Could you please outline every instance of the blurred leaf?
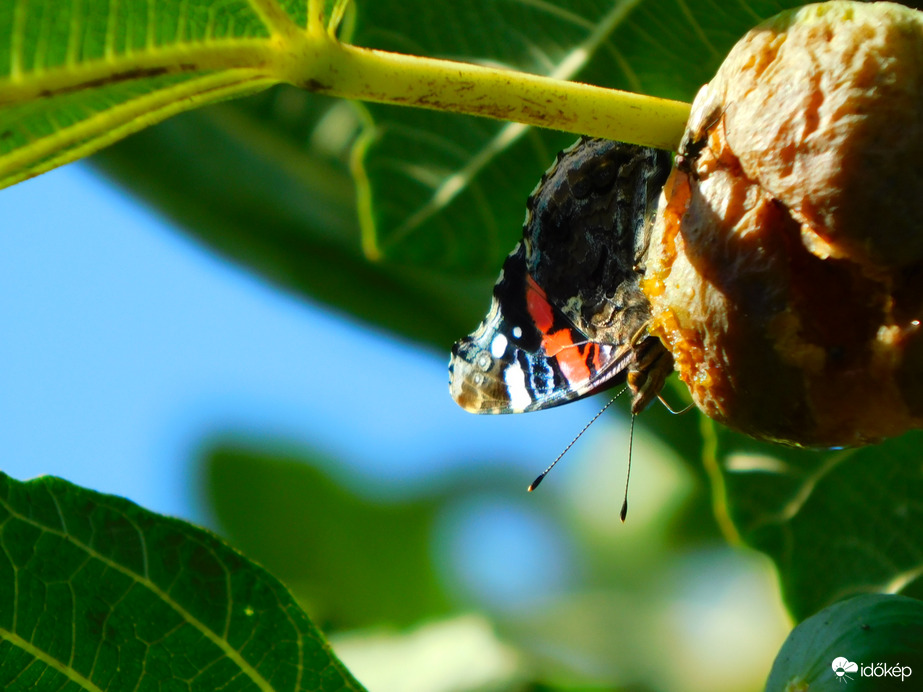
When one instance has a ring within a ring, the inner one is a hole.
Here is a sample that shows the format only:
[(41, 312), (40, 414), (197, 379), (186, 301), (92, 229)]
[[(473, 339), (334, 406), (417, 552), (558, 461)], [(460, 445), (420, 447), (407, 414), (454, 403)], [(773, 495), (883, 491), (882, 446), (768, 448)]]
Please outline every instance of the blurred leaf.
[[(669, 378), (662, 394), (672, 408), (681, 413), (674, 413), (656, 401), (635, 418), (635, 425), (645, 429), (673, 450), (694, 478), (695, 484), (689, 496), (671, 521), (670, 538), (673, 545), (691, 546), (724, 541), (711, 508), (711, 500), (708, 490), (708, 478), (701, 463), (703, 440), (701, 433), (701, 418), (704, 414), (694, 407), (687, 408), (692, 401), (688, 389), (675, 375)], [(645, 463), (636, 453), (633, 457), (637, 463)], [(630, 415), (620, 410), (616, 415)]]
[(361, 254), (352, 180), (344, 161), (356, 120), (334, 100), (287, 87), (279, 87), (253, 97), (188, 113), (142, 132), (96, 155), (92, 160), (104, 172), (168, 214), (180, 226), (195, 232), (209, 247), (256, 270), (286, 288), (310, 296), (367, 323), (446, 350), (456, 338), (474, 328), (489, 303), (491, 279), (468, 280), (446, 277), (427, 269), (402, 269), (370, 262)]
[(521, 692), (521, 656), (505, 642), (499, 639), (491, 622), (484, 615), (466, 614), (438, 621), (430, 620), (409, 630), (397, 631), (379, 628), (335, 635), (334, 642), (344, 661), (376, 692)]
[(280, 577), (319, 619), (339, 628), (385, 623), (407, 626), (423, 618), (446, 614), (450, 606), (433, 569), (431, 546), (433, 526), (440, 499), (427, 499), (390, 504), (362, 499), (335, 483), (315, 466), (326, 463), (303, 453), (283, 456), (222, 445), (207, 454), (205, 461), (208, 494), (220, 524), (233, 541)]
[[(760, 0), (743, 3), (647, 1), (628, 3), (605, 0), (559, 0), (553, 3), (499, 3), (493, 0), (460, 0), (450, 3), (433, 3), (426, 0), (389, 2), (359, 0), (354, 42), (371, 47), (493, 65), (663, 97), (689, 101), (714, 72), (733, 43), (758, 22), (786, 8), (804, 4), (793, 0)], [(371, 104), (367, 107), (374, 122), (360, 151), (359, 189), (364, 236), (372, 254), (397, 262), (463, 273), (495, 272), (520, 236), (525, 199), (559, 150), (574, 141), (575, 136), (469, 117)]]
[(746, 543), (768, 554), (778, 566), (785, 602), (796, 619), (801, 620), (829, 604), (855, 593), (899, 590), (906, 595), (920, 597), (923, 591), (923, 506), (923, 432), (913, 432), (876, 446), (836, 451), (809, 451), (764, 444), (724, 429), (709, 421), (710, 436), (706, 464), (718, 471), (725, 487), (723, 496), (716, 498), (720, 508)]
[(89, 690), (170, 689), (211, 690), (362, 690), (331, 652), (324, 639), (277, 580), (205, 531), (181, 521), (156, 515), (121, 498), (99, 494), (49, 476), (21, 484), (0, 473), (0, 660), (0, 687), (8, 691), (84, 689)]

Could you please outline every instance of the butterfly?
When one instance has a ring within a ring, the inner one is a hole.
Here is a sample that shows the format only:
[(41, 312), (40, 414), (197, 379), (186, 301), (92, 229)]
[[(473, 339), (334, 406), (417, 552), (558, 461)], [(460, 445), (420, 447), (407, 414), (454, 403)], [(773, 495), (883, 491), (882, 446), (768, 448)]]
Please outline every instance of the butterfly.
[(528, 199), (522, 239), (506, 259), (494, 288), (490, 309), (478, 329), (453, 345), (449, 367), (451, 395), (460, 406), (473, 413), (518, 413), (558, 406), (625, 383), (632, 395), (632, 414), (640, 413), (659, 392), (673, 368), (673, 357), (659, 339), (649, 334), (650, 304), (639, 284), (643, 275), (639, 265), (649, 244), (652, 220), (660, 192), (671, 169), (671, 155), (664, 151), (585, 136), (559, 154)]

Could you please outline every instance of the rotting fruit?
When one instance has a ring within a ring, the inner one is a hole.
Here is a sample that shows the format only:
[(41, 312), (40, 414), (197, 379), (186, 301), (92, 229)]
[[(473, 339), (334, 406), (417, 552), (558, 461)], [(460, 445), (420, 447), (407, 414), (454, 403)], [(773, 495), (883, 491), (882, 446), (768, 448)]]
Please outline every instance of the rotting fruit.
[(651, 332), (664, 340), (698, 407), (717, 421), (756, 437), (795, 445), (822, 447), (863, 445), (919, 427), (923, 418), (923, 117), (923, 13), (892, 3), (827, 2), (785, 12), (750, 31), (735, 45), (713, 80), (697, 94), (675, 168), (665, 186), (645, 263), (644, 289), (652, 304)]

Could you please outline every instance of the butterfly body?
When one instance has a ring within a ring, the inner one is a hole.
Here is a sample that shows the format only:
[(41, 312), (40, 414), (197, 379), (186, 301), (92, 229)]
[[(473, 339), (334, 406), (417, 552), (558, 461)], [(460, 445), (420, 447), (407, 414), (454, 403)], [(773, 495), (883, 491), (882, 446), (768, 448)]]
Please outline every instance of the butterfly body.
[(559, 155), (528, 199), (522, 240), (504, 262), (486, 318), (472, 334), (454, 344), (450, 365), (450, 392), (462, 408), (477, 413), (517, 413), (560, 405), (626, 382), (633, 395), (632, 411), (639, 412), (656, 396), (673, 367), (673, 358), (658, 339), (647, 334), (651, 307), (640, 286), (639, 262), (649, 241), (651, 217), (671, 165), (668, 152), (592, 138), (583, 138)]

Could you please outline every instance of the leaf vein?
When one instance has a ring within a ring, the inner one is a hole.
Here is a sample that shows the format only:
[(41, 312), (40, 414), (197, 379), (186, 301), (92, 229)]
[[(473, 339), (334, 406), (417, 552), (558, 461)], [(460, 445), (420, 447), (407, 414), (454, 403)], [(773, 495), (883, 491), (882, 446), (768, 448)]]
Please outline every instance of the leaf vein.
[(73, 67), (77, 65), (80, 46), (80, 40), (82, 25), (81, 0), (73, 0), (73, 4), (71, 8), (70, 29), (67, 44), (67, 48), (65, 60), (65, 65), (69, 67)]
[(116, 55), (115, 49), (116, 35), (116, 31), (120, 6), (120, 0), (112, 0), (107, 17), (107, 22), (104, 46), (104, 55), (106, 59), (110, 61), (114, 59)]
[(291, 40), (301, 37), (303, 32), (283, 9), (278, 0), (247, 0), (250, 6), (258, 16), (270, 34)]
[(737, 4), (753, 18), (755, 23), (762, 22), (765, 18), (756, 13), (752, 8), (747, 0), (738, 0)]
[[(94, 684), (91, 679), (84, 677), (70, 667), (66, 666), (14, 632), (0, 628), (0, 637), (30, 654), (33, 658), (33, 663), (40, 662), (62, 674), (77, 684), (80, 688), (89, 692), (104, 692), (101, 688)], [(28, 669), (28, 665), (20, 674)]]
[(856, 450), (850, 449), (830, 456), (802, 481), (789, 501), (776, 513), (768, 517), (762, 524), (781, 524), (789, 522), (798, 514), (810, 498), (818, 484), (838, 466), (853, 456)]
[(901, 593), (904, 589), (915, 581), (923, 577), (923, 564), (914, 568), (900, 572), (882, 586), (880, 590), (886, 593), (896, 594)]
[(689, 25), (706, 48), (716, 57), (720, 53), (708, 38), (700, 22), (695, 17), (691, 11), (685, 0), (676, 0), (681, 11), (688, 21)]
[(579, 15), (564, 8), (542, 0), (513, 0), (515, 3), (538, 10), (546, 14), (551, 17), (562, 19), (571, 24), (591, 32), (595, 26), (592, 22)]
[(22, 77), (23, 69), (22, 65), (23, 59), (23, 39), (26, 16), (25, 0), (16, 0), (13, 16), (13, 23), (10, 47), (10, 77), (13, 82), (19, 81)]
[(146, 47), (147, 50), (153, 50), (157, 44), (155, 32), (156, 30), (156, 6), (153, 0), (147, 0), (148, 17), (147, 18)]
[(115, 82), (196, 71), (245, 69), (262, 70), (269, 76), (280, 53), (265, 40), (237, 41), (218, 41), (191, 49), (187, 46), (173, 46), (155, 51), (134, 54), (129, 58), (113, 61), (99, 60), (87, 61), (77, 66), (65, 66), (44, 70), (35, 78), (19, 84), (0, 78), (0, 107), (6, 107), (14, 104), (100, 86)]

